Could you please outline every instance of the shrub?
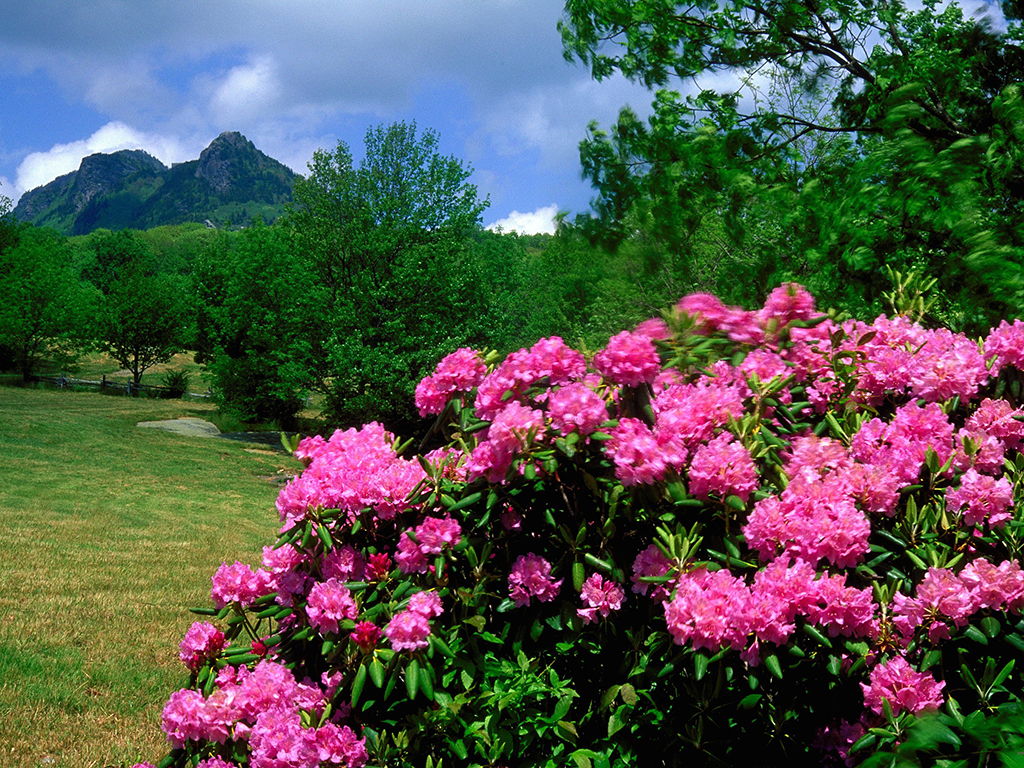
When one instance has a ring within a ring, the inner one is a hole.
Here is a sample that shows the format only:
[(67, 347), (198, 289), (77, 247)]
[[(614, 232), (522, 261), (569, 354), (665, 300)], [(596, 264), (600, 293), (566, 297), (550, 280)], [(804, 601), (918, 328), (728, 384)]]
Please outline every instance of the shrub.
[(163, 386), (170, 390), (162, 395), (168, 399), (179, 399), (183, 397), (188, 390), (190, 379), (188, 372), (184, 370), (174, 370), (166, 373), (163, 379)]
[(161, 765), (345, 766), (781, 764), (786, 761), (856, 762), (864, 757), (926, 748), (938, 756), (1006, 748), (1004, 734), (1020, 728), (1021, 679), (1014, 658), (1024, 648), (1021, 490), (1024, 473), (1024, 409), (1018, 407), (1024, 357), (1024, 323), (1002, 324), (981, 345), (944, 329), (928, 330), (901, 317), (843, 321), (818, 313), (805, 290), (784, 285), (756, 313), (728, 307), (708, 295), (687, 296), (668, 314), (615, 337), (590, 363), (555, 337), (500, 359), (465, 349), (448, 356), (417, 388), (416, 405), (438, 422), (417, 452), (375, 424), (298, 442), (296, 453), (308, 466), (278, 497), (281, 533), (258, 567), (225, 563), (213, 578), (213, 609), (193, 609), (221, 623), (198, 622), (181, 644), (191, 681), (164, 708), (163, 725), (173, 749)]

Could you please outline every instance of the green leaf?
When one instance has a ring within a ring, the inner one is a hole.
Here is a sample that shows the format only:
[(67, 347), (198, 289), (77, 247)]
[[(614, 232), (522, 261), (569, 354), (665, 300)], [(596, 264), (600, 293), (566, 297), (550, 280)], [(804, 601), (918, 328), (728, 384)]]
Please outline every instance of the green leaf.
[(379, 689), (383, 686), (384, 680), (383, 678), (385, 669), (383, 665), (378, 658), (374, 658), (369, 665), (369, 676), (375, 687)]
[(778, 658), (774, 653), (766, 655), (764, 659), (765, 666), (773, 676), (781, 680), (783, 676), (782, 668)]
[(351, 687), (351, 703), (353, 707), (356, 707), (363, 691), (367, 675), (367, 664), (361, 664), (357, 671)]
[(982, 631), (990, 638), (996, 638), (1001, 630), (1001, 625), (998, 619), (993, 616), (986, 616), (982, 618), (980, 623)]
[(408, 662), (405, 672), (405, 682), (408, 699), (414, 700), (419, 687), (420, 677), (420, 666), (418, 660), (414, 658)]
[(694, 653), (695, 675), (696, 680), (702, 680), (706, 673), (708, 666), (708, 657), (699, 651)]

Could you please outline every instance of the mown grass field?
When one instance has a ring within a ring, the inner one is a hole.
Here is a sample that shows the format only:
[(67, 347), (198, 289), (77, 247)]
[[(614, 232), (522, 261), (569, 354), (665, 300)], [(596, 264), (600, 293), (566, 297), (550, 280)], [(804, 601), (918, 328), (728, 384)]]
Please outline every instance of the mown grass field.
[(159, 727), (160, 710), (172, 690), (184, 681), (184, 668), (177, 658), (177, 644), (194, 618), (186, 608), (209, 603), (210, 577), (223, 560), (258, 563), (262, 546), (271, 542), (278, 523), (273, 506), (281, 481), (298, 471), (300, 464), (288, 456), (221, 439), (188, 438), (160, 430), (136, 428), (136, 422), (209, 414), (212, 405), (104, 396), (98, 394), (0, 387), (0, 766), (15, 768), (89, 768), (129, 766), (139, 759), (158, 760), (168, 748)]

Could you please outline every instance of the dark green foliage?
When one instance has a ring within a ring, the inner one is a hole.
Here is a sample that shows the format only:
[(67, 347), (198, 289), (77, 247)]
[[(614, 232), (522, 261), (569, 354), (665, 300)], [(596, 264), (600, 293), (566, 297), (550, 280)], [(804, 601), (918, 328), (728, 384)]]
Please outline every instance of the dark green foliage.
[(231, 235), (223, 233), (205, 252), (197, 268), (198, 314), (197, 361), (205, 363), (214, 376), (214, 388), (223, 409), (245, 420), (289, 422), (301, 409), (314, 380), (313, 356), (322, 350), (321, 340), (325, 331), (322, 292), (294, 248), (290, 231), (257, 223), (254, 227)]
[(167, 399), (181, 399), (188, 390), (190, 379), (188, 372), (184, 370), (175, 370), (169, 372), (163, 377), (162, 386), (170, 390), (161, 394)]
[(166, 362), (175, 354), (183, 349), (190, 335), (189, 304), (186, 281), (176, 275), (159, 273), (155, 259), (147, 244), (134, 231), (104, 232), (93, 242), (95, 260), (87, 266), (83, 273), (102, 293), (96, 336), (99, 345), (121, 365), (132, 373), (134, 383), (138, 384), (144, 371), (156, 364)]
[(0, 252), (0, 293), (4, 298), (0, 305), (0, 346), (6, 350), (9, 365), (16, 368), (27, 382), (42, 361), (48, 361), (62, 367), (69, 366), (89, 343), (93, 326), (96, 291), (80, 282), (72, 264), (71, 252), (64, 238), (51, 230), (26, 227), (8, 228), (4, 225), (5, 246)]

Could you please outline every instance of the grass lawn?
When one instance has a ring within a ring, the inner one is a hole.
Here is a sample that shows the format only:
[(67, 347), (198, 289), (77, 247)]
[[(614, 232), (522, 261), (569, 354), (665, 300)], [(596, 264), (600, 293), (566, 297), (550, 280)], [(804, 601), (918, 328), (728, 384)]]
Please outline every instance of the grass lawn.
[(161, 708), (171, 692), (185, 681), (185, 670), (177, 658), (177, 644), (194, 618), (187, 607), (209, 604), (210, 577), (223, 560), (258, 563), (262, 546), (271, 542), (278, 523), (273, 504), (282, 480), (298, 472), (300, 464), (289, 457), (226, 440), (183, 437), (159, 430), (135, 428), (136, 422), (210, 414), (211, 406), (199, 403), (103, 396), (98, 394), (0, 387), (0, 764), (6, 768), (108, 768), (146, 759), (157, 762), (168, 747), (159, 726)]

